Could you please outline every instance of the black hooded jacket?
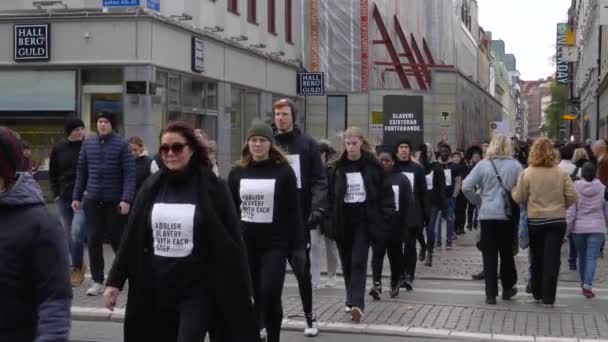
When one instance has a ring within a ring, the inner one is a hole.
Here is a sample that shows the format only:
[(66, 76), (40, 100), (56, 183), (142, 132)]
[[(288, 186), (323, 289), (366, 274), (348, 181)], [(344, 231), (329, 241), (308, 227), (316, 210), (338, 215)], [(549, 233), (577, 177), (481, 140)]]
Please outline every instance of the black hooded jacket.
[(407, 229), (410, 208), (411, 209), (413, 194), (411, 185), (407, 176), (395, 169), (393, 172), (386, 174), (385, 182), (392, 188), (395, 196), (395, 201), (396, 215), (391, 219), (390, 226), (390, 233), (389, 238), (397, 237), (405, 241), (407, 234)]
[(58, 197), (62, 200), (71, 203), (74, 188), (76, 180), (79, 155), (83, 141), (77, 141), (71, 142), (66, 140), (56, 144), (51, 151), (49, 165), (49, 176), (52, 191), (55, 197)]
[(414, 181), (413, 188), (413, 199), (408, 220), (408, 227), (417, 228), (423, 226), (430, 221), (431, 210), (429, 194), (428, 195), (427, 184), (424, 167), (410, 159), (407, 161), (397, 161), (396, 168), (401, 172), (405, 174), (409, 173), (413, 174)]
[[(301, 132), (297, 126), (292, 131), (275, 135), (275, 143), (283, 149), (288, 154), (296, 175), (299, 175), (298, 184), (302, 219), (306, 226), (311, 213), (316, 210), (326, 214), (328, 205), (327, 198), (328, 184), (326, 174), (322, 165), (319, 144), (311, 137)], [(300, 166), (299, 171), (295, 170), (294, 159), (299, 159)], [(313, 229), (317, 227), (307, 227)]]
[[(365, 186), (366, 194), (365, 211), (366, 222), (372, 240), (383, 239), (387, 234), (389, 223), (395, 215), (395, 203), (394, 194), (390, 184), (385, 181), (386, 176), (384, 171), (378, 160), (370, 153), (363, 151), (361, 159), (362, 163), (362, 176)], [(344, 199), (347, 189), (347, 182), (345, 168), (347, 163), (346, 154), (343, 154), (339, 159), (328, 165), (329, 183), (328, 199), (330, 206), (330, 210), (331, 224), (327, 227), (326, 235), (331, 238), (340, 241), (344, 236), (345, 231), (353, 227), (346, 227), (345, 221), (345, 206)]]

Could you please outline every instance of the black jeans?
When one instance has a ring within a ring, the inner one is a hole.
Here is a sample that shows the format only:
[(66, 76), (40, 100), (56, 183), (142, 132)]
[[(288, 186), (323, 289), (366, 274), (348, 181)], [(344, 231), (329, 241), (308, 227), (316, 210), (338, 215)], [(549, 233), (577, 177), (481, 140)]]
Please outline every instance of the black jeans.
[(561, 260), (561, 248), (566, 229), (566, 222), (559, 222), (540, 226), (529, 225), (529, 230), (532, 278), (531, 276), (532, 291), (534, 298), (538, 300), (542, 300), (544, 304), (554, 304), (556, 296), (557, 285)]
[(505, 220), (481, 220), (481, 246), (483, 261), (483, 268), (485, 276), (485, 285), (486, 297), (491, 298), (495, 298), (498, 294), (498, 282), (497, 278), (498, 264), (498, 257), (500, 254), (500, 274), (503, 291), (508, 290), (515, 286), (517, 282), (517, 275), (513, 252), (513, 226), (511, 221)]
[(413, 278), (415, 276), (417, 261), (416, 242), (418, 233), (421, 229), (418, 227), (407, 227), (407, 233), (405, 237), (405, 242), (403, 245), (403, 269), (405, 274)]
[(467, 207), (468, 201), (461, 191), (456, 200), (455, 215), (455, 232), (464, 232), (467, 212)]
[(426, 227), (427, 241), (427, 253), (433, 253), (433, 250), (435, 246), (435, 230), (436, 224), (438, 217), (438, 213), (441, 209), (432, 206), (431, 211), (431, 215), (430, 222), (428, 222)]
[(306, 249), (303, 254), (302, 251), (297, 251), (289, 255), (288, 259), (294, 274), (297, 280), (304, 313), (308, 315), (312, 314), (312, 303), (313, 299), (312, 282), (311, 270), (310, 253), (310, 242), (307, 242)]
[(393, 236), (384, 241), (379, 241), (372, 243), (372, 271), (374, 284), (381, 282), (384, 258), (388, 251), (388, 257), (391, 270), (391, 278), (390, 287), (397, 287), (403, 271), (403, 244), (400, 237), (398, 238)]
[(127, 216), (120, 214), (118, 202), (105, 202), (92, 199), (85, 199), (83, 205), (89, 229), (88, 234), (88, 244), (91, 274), (94, 282), (104, 284), (104, 265), (103, 244), (104, 238), (108, 237), (115, 254), (118, 250)]
[(359, 223), (350, 226), (346, 226), (344, 237), (337, 242), (338, 249), (342, 265), (346, 291), (346, 304), (364, 310), (365, 305), (364, 300), (366, 286), (367, 268), (369, 254), (370, 240), (368, 229), (365, 223)]
[(471, 227), (473, 227), (477, 225), (478, 217), (478, 208), (474, 205), (468, 201), (467, 206), (467, 225)]
[(156, 310), (152, 324), (150, 328), (155, 329), (155, 337), (154, 342), (180, 342), (203, 341), (205, 335), (208, 331), (210, 327), (211, 314), (210, 309), (210, 298), (200, 295), (185, 300), (174, 307), (161, 307)]
[(280, 338), (280, 334), (283, 315), (282, 300), (281, 298), (284, 285), (285, 274), (287, 255), (287, 251), (283, 248), (261, 248), (254, 243), (246, 240), (251, 274), (254, 290), (255, 305), (260, 329), (267, 328), (268, 342), (278, 342)]

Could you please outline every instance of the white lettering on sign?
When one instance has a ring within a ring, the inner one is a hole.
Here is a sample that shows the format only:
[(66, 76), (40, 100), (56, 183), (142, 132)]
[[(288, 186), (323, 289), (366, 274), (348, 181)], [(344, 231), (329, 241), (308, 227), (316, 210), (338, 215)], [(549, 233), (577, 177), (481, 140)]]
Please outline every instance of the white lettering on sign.
[(392, 187), (395, 198), (395, 204), (396, 210), (398, 213), (399, 209), (399, 186), (397, 185), (393, 185)]
[(301, 73), (298, 75), (299, 89), (299, 94), (304, 95), (324, 95), (324, 73)]
[(414, 191), (414, 173), (410, 172), (402, 172), (406, 177), (407, 175), (408, 180), (410, 181), (412, 192)]
[(274, 205), (275, 187), (276, 179), (241, 179), (240, 183), (241, 215), (241, 220), (245, 222), (258, 223), (273, 223)]
[(366, 191), (364, 182), (362, 176), (360, 172), (355, 172), (351, 173), (346, 173), (347, 181), (347, 188), (344, 200), (345, 203), (364, 203), (366, 200)]
[(297, 185), (298, 189), (302, 189), (301, 180), (301, 172), (300, 155), (288, 155), (288, 160), (292, 168), (293, 169), (297, 179)]
[(154, 254), (158, 256), (175, 258), (188, 256), (192, 253), (193, 245), (193, 231), (194, 225), (195, 205), (189, 204), (176, 204), (156, 203), (153, 208), (151, 218), (154, 243)]
[(452, 186), (452, 170), (450, 169), (446, 169), (445, 168), (444, 173), (446, 180), (445, 182), (446, 186)]
[(50, 24), (39, 24), (37, 25), (15, 25), (14, 30), (14, 58), (16, 61), (25, 60), (47, 60), (50, 58), (49, 41), (49, 34)]
[(430, 174), (426, 175), (427, 190), (433, 190), (433, 181), (434, 173), (433, 170)]
[(414, 113), (392, 113), (388, 123), (384, 125), (384, 131), (391, 132), (421, 132), (422, 128), (417, 119)]

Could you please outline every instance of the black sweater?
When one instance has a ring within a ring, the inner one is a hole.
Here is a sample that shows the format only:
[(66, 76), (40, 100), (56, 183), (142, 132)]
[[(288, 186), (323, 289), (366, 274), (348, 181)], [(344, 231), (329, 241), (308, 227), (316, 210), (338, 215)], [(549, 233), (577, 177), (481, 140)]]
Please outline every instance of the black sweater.
[(390, 223), (391, 233), (390, 237), (398, 237), (405, 239), (407, 232), (406, 228), (410, 207), (412, 204), (413, 194), (411, 185), (407, 176), (396, 170), (394, 172), (388, 173), (386, 176), (385, 181), (393, 190), (395, 198), (396, 215), (392, 218)]
[(77, 167), (82, 141), (71, 142), (67, 140), (54, 145), (50, 155), (49, 170), (51, 189), (55, 197), (59, 197), (63, 201), (71, 202), (77, 173)]
[(413, 186), (414, 190), (413, 200), (410, 209), (410, 213), (408, 221), (408, 226), (414, 228), (423, 227), (430, 219), (430, 204), (424, 167), (417, 163), (410, 160), (408, 161), (398, 161), (396, 167), (399, 171), (406, 174), (408, 173), (413, 174), (414, 182)]
[[(427, 173), (427, 177), (432, 177), (432, 189), (429, 185), (429, 194), (431, 206), (433, 208), (437, 208), (443, 211), (447, 210), (448, 204), (448, 198), (446, 188), (446, 180), (444, 170), (442, 166), (437, 163), (429, 165), (429, 172)], [(427, 179), (427, 184), (429, 183)]]
[(295, 173), (288, 163), (278, 163), (270, 159), (259, 162), (252, 161), (248, 167), (235, 166), (231, 171), (228, 178), (229, 187), (243, 226), (245, 239), (249, 241), (255, 241), (257, 246), (261, 248), (270, 247), (285, 248), (291, 251), (304, 248), (304, 227), (300, 211), (299, 198)]
[(140, 188), (144, 181), (150, 176), (151, 172), (151, 164), (152, 160), (148, 155), (143, 155), (135, 159), (136, 171), (136, 193)]

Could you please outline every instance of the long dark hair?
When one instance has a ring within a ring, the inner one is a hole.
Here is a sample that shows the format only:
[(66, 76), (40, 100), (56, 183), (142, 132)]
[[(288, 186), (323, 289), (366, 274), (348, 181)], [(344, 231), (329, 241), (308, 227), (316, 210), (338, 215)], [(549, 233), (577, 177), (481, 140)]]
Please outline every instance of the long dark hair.
[(194, 127), (190, 124), (186, 122), (180, 121), (170, 123), (161, 133), (160, 136), (161, 137), (168, 133), (175, 133), (180, 135), (186, 139), (188, 146), (192, 149), (193, 153), (190, 161), (191, 165), (201, 165), (207, 167), (211, 167), (211, 163), (209, 159), (208, 154), (207, 148), (200, 143), (196, 137)]

